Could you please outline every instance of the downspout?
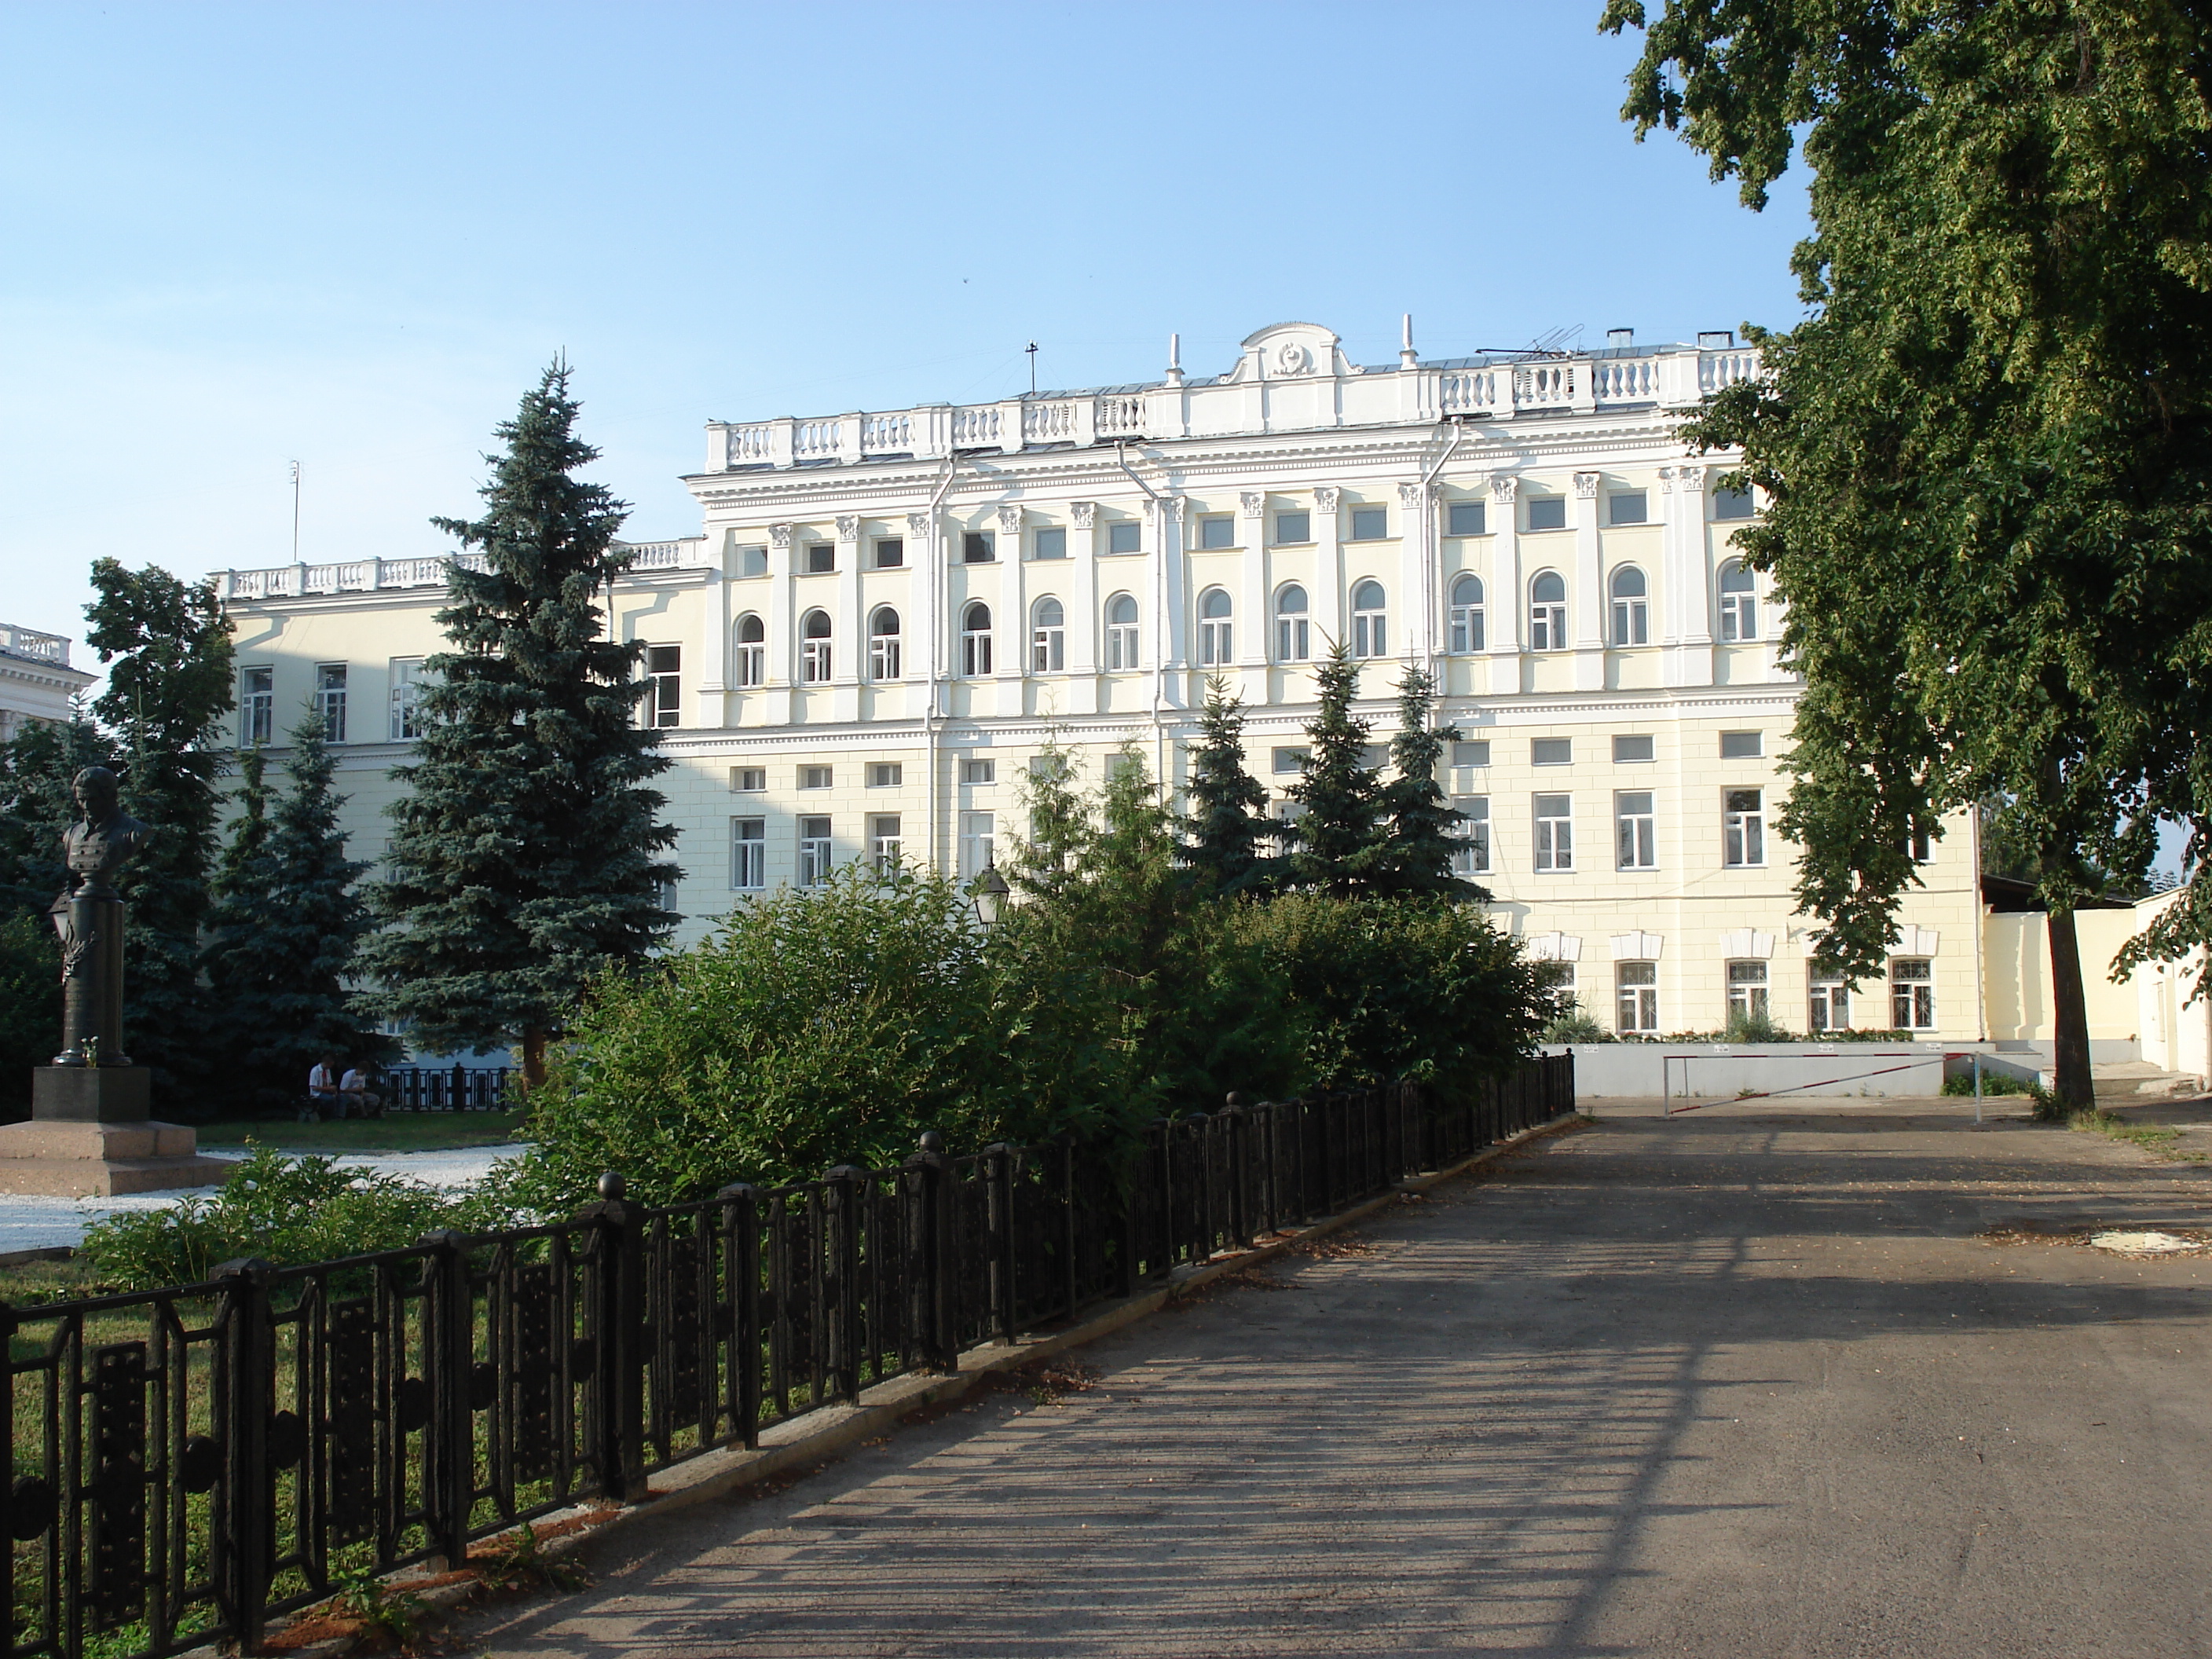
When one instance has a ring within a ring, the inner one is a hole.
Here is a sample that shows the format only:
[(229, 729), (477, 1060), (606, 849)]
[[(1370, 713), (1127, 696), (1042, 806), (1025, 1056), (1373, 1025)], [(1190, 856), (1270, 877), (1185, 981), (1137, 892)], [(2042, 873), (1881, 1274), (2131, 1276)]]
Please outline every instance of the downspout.
[(938, 751), (940, 645), (948, 636), (943, 623), (949, 617), (949, 565), (938, 556), (942, 539), (939, 514), (957, 471), (958, 453), (951, 450), (944, 474), (939, 481), (930, 501), (927, 553), (932, 566), (927, 575), (933, 586), (932, 628), (927, 647), (928, 673), (924, 720), (927, 781), (927, 819), (928, 860), (932, 870), (944, 870), (939, 862), (939, 830)]
[(1163, 800), (1172, 800), (1171, 781), (1166, 776), (1163, 716), (1165, 666), (1169, 636), (1165, 604), (1166, 532), (1167, 520), (1164, 499), (1127, 464), (1124, 442), (1117, 441), (1115, 447), (1115, 465), (1151, 499), (1157, 531), (1154, 565), (1154, 618), (1155, 651), (1154, 688), (1152, 704), (1155, 750), (1155, 779), (1161, 789)]
[(1468, 429), (1463, 422), (1452, 422), (1453, 441), (1421, 477), (1419, 509), (1425, 519), (1422, 568), (1424, 617), (1430, 643), (1422, 665), (1433, 678), (1438, 678), (1436, 660), (1441, 653), (1436, 649), (1437, 610), (1435, 601), (1441, 586), (1441, 530), (1431, 491), (1438, 475), (1464, 445)]

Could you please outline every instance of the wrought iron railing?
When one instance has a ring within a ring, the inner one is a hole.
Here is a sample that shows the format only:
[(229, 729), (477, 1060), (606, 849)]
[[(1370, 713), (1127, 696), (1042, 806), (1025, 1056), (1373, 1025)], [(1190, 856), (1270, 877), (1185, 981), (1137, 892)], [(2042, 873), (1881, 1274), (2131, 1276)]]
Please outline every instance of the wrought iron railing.
[(271, 1617), (326, 1596), (350, 1573), (465, 1556), (470, 1540), (586, 1498), (641, 1498), (648, 1473), (722, 1446), (756, 1446), (762, 1431), (907, 1372), (955, 1367), (963, 1350), (1054, 1322), (1223, 1251), (1329, 1213), (1573, 1109), (1572, 1057), (1540, 1058), (1446, 1109), (1410, 1085), (1162, 1120), (1118, 1152), (1066, 1141), (949, 1156), (933, 1134), (899, 1168), (844, 1168), (781, 1188), (734, 1185), (707, 1200), (647, 1210), (605, 1176), (600, 1201), (567, 1222), (482, 1236), (436, 1233), (408, 1248), (290, 1267), (232, 1261), (203, 1285), (0, 1310), (10, 1346), (0, 1412), (14, 1477), (4, 1491), (9, 1656), (132, 1659), (223, 1641), (253, 1649)]

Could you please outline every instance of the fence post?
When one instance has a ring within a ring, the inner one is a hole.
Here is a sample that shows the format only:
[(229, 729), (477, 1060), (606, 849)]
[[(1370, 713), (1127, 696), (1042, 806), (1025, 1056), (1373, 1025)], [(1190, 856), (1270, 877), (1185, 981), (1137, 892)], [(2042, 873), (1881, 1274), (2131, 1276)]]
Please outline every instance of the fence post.
[(867, 1172), (848, 1164), (826, 1170), (823, 1180), (836, 1197), (833, 1243), (837, 1267), (838, 1298), (834, 1330), (836, 1341), (835, 1364), (838, 1393), (848, 1403), (858, 1403), (860, 1390), (862, 1331), (860, 1284), (860, 1194)]
[(624, 1201), (625, 1185), (620, 1174), (606, 1172), (597, 1183), (602, 1201), (584, 1212), (599, 1227), (599, 1260), (592, 1286), (594, 1363), (592, 1451), (603, 1495), (617, 1502), (632, 1502), (644, 1496), (646, 1483), (642, 1468), (643, 1346), (644, 1300), (641, 1224), (637, 1207)]
[(1223, 1114), (1228, 1141), (1225, 1155), (1230, 1198), (1229, 1227), (1232, 1242), (1239, 1249), (1250, 1247), (1251, 1233), (1248, 1187), (1249, 1180), (1249, 1119), (1243, 1093), (1233, 1091), (1226, 1095)]
[(272, 1401), (272, 1352), (269, 1301), (274, 1268), (264, 1260), (244, 1257), (219, 1265), (211, 1277), (223, 1286), (222, 1328), (226, 1334), (219, 1362), (224, 1385), (220, 1429), (224, 1456), (222, 1498), (211, 1547), (215, 1576), (242, 1653), (259, 1650), (264, 1636), (268, 1594), (273, 1565), (272, 1502), (267, 1444)]
[(1058, 1138), (1061, 1153), (1062, 1187), (1064, 1196), (1061, 1244), (1067, 1317), (1072, 1323), (1079, 1304), (1080, 1282), (1078, 1262), (1080, 1226), (1078, 1185), (1079, 1164), (1076, 1138), (1072, 1132), (1064, 1131)]
[(762, 1389), (760, 1339), (759, 1190), (749, 1183), (733, 1183), (716, 1194), (724, 1206), (724, 1294), (732, 1300), (727, 1373), (730, 1386), (726, 1402), (744, 1448), (757, 1448)]
[(428, 1361), (432, 1393), (432, 1413), (425, 1472), (429, 1540), (443, 1558), (445, 1571), (460, 1571), (465, 1567), (470, 1517), (474, 1498), (472, 1295), (469, 1278), (466, 1235), (447, 1228), (427, 1233), (418, 1243), (437, 1251), (431, 1260)]
[(951, 1175), (942, 1133), (932, 1130), (922, 1133), (913, 1163), (921, 1170), (920, 1230), (926, 1259), (922, 1279), (922, 1351), (926, 1362), (933, 1369), (947, 1372), (957, 1370), (960, 1332), (958, 1257), (955, 1237), (955, 1202), (951, 1190)]
[(994, 1322), (1000, 1343), (1010, 1345), (1015, 1340), (1017, 1318), (1016, 1247), (1013, 1213), (1013, 1148), (1006, 1143), (995, 1143), (983, 1149), (989, 1183), (989, 1218), (992, 1243), (992, 1294)]

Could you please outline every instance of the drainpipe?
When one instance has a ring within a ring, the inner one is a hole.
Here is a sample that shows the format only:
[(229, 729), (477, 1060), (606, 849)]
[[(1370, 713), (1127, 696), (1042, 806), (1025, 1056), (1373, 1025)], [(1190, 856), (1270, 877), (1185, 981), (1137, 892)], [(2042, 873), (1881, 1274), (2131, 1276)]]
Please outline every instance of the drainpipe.
[(929, 508), (929, 538), (926, 553), (932, 564), (927, 577), (933, 586), (933, 610), (931, 636), (927, 643), (928, 675), (924, 719), (927, 781), (927, 821), (928, 858), (932, 869), (945, 869), (939, 862), (939, 766), (938, 762), (939, 708), (940, 691), (939, 646), (947, 635), (942, 623), (949, 615), (949, 563), (938, 556), (942, 540), (939, 514), (957, 470), (959, 456), (956, 450), (948, 453), (946, 467), (932, 495)]
[(1155, 748), (1155, 776), (1165, 800), (1172, 798), (1170, 781), (1165, 775), (1163, 714), (1166, 652), (1169, 637), (1165, 612), (1165, 530), (1168, 520), (1163, 497), (1148, 484), (1127, 464), (1124, 442), (1115, 441), (1115, 463), (1151, 500), (1157, 529), (1154, 573), (1154, 616), (1155, 653), (1154, 685), (1152, 708)]
[(1436, 663), (1440, 653), (1435, 645), (1437, 606), (1434, 604), (1441, 578), (1441, 531), (1431, 492), (1437, 476), (1463, 446), (1468, 433), (1463, 422), (1449, 422), (1453, 431), (1452, 441), (1421, 477), (1419, 508), (1424, 522), (1422, 569), (1423, 614), (1429, 642), (1423, 665), (1433, 678), (1440, 678)]

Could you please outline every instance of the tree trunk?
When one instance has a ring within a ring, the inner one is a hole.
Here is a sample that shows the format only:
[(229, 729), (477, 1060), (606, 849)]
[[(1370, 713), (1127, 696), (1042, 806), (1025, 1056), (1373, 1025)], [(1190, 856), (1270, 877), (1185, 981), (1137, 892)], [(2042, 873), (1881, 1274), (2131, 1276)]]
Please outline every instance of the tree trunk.
[[(545, 1054), (549, 1035), (544, 1028), (532, 1027), (525, 1030), (522, 1042), (523, 1081), (526, 1094), (533, 1093), (543, 1085), (545, 1079)], [(2078, 1000), (2078, 968), (2076, 973), (2076, 989)]]
[(2070, 1111), (2090, 1111), (2094, 1104), (2085, 994), (2073, 910), (2051, 910), (2048, 915), (2055, 1047), (2056, 1092)]

